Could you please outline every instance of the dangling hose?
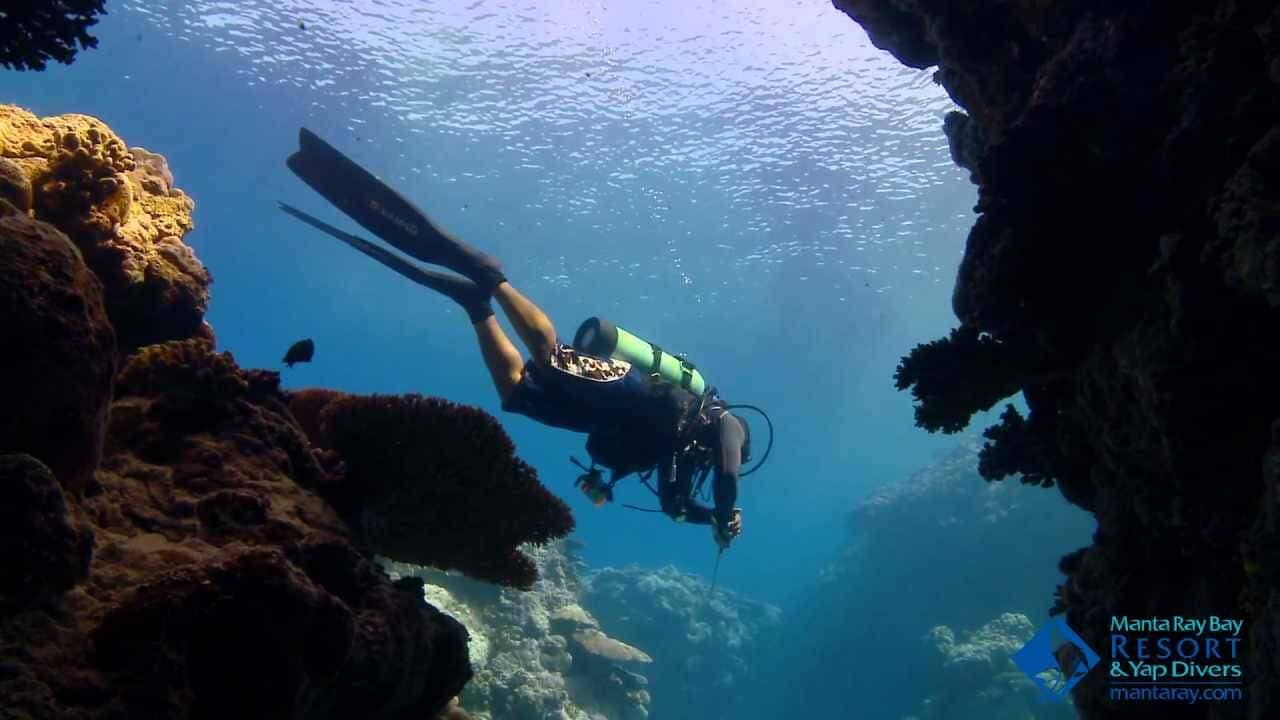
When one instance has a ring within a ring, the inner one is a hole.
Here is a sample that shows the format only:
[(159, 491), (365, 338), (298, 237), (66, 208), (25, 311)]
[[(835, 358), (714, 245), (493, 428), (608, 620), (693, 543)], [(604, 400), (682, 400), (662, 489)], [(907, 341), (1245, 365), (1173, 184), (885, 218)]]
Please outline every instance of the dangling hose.
[(755, 412), (765, 419), (769, 432), (769, 439), (764, 453), (751, 469), (739, 472), (739, 477), (745, 477), (755, 472), (765, 463), (769, 456), (774, 442), (774, 429), (770, 417), (763, 410), (756, 406), (747, 404), (725, 405), (727, 410), (744, 409), (750, 410)]

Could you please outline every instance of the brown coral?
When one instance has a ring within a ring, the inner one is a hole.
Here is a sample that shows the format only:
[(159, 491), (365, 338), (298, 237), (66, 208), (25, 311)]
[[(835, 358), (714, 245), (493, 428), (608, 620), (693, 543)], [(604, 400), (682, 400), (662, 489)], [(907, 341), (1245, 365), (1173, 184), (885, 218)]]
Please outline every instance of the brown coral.
[(93, 546), (93, 535), (73, 514), (56, 479), (44, 464), (29, 455), (2, 455), (0, 459), (0, 556), (6, 559), (0, 566), (0, 597), (11, 603), (33, 604), (69, 590), (88, 576)]
[[(472, 576), (522, 588), (531, 587), (537, 576), (533, 562), (516, 549), (522, 542), (543, 543), (571, 532), (574, 522), (568, 507), (538, 481), (535, 470), (516, 457), (510, 440), (494, 417), (482, 411), (436, 398), (409, 396), (340, 397), (327, 402), (318, 423), (323, 445), (336, 451), (346, 466), (345, 480), (322, 491), (377, 552), (398, 560), (447, 569), (456, 568)], [(294, 401), (304, 416), (315, 414), (314, 404), (323, 398), (305, 395)]]
[[(10, 175), (15, 166), (25, 175), (32, 189), (32, 207), (37, 218), (49, 221), (68, 234), (103, 283), (107, 309), (116, 330), (122, 354), (148, 344), (200, 335), (212, 277), (181, 239), (192, 229), (192, 200), (174, 187), (163, 157), (139, 148), (137, 157), (105, 123), (89, 116), (72, 114), (41, 119), (17, 107), (0, 104), (0, 151)], [(0, 195), (19, 183), (4, 181), (0, 183)]]
[(4, 397), (6, 411), (0, 414), (0, 453), (27, 452), (44, 462), (68, 491), (75, 493), (85, 486), (99, 460), (114, 371), (115, 338), (103, 307), (101, 285), (67, 237), (49, 225), (18, 214), (0, 218), (0, 349), (0, 397)]
[(17, 209), (25, 213), (32, 209), (33, 199), (33, 193), (30, 179), (18, 164), (10, 160), (0, 157), (0, 198), (9, 202)]
[[(938, 64), (937, 79), (964, 111), (946, 120), (953, 156), (970, 171), (979, 191), (978, 213), (957, 278), (953, 308), (964, 326), (1014, 351), (999, 378), (1021, 388), (1031, 412), (1025, 422), (1012, 412), (992, 431), (983, 469), (997, 476), (1015, 470), (1045, 485), (1051, 478), (1066, 499), (1094, 513), (1099, 525), (1094, 544), (1062, 565), (1069, 578), (1058, 595), (1069, 622), (1091, 644), (1106, 646), (1108, 616), (1236, 616), (1245, 586), (1258, 612), (1241, 662), (1248, 687), (1243, 701), (1225, 709), (1190, 709), (1185, 716), (1275, 717), (1280, 708), (1280, 556), (1262, 459), (1271, 457), (1271, 429), (1280, 399), (1280, 346), (1271, 340), (1280, 310), (1280, 82), (1280, 9), (1274, 4), (1216, 0), (1199, 3), (1048, 3), (1038, 0), (976, 4), (893, 0), (835, 0), (881, 44), (912, 65)], [(990, 388), (991, 370), (978, 360), (982, 348), (952, 342), (928, 356), (930, 366), (962, 369), (951, 376), (936, 372), (920, 407), (963, 425), (974, 404), (971, 387)], [(1075, 707), (1085, 717), (1168, 717), (1168, 708), (1108, 700), (1103, 674), (1095, 673), (1075, 688)]]
[(288, 411), (274, 373), (241, 371), (228, 354), (215, 354), (205, 342), (193, 340), (145, 348), (120, 372), (102, 467), (78, 504), (98, 541), (91, 573), (55, 611), (33, 610), (0, 623), (0, 653), (7, 661), (0, 687), (6, 710), (20, 717), (211, 717), (380, 718), (433, 716), (459, 691), (469, 676), (463, 628), (424, 604), (421, 586), (394, 582), (351, 544), (349, 529), (323, 499), (302, 485), (322, 485), (326, 475)]

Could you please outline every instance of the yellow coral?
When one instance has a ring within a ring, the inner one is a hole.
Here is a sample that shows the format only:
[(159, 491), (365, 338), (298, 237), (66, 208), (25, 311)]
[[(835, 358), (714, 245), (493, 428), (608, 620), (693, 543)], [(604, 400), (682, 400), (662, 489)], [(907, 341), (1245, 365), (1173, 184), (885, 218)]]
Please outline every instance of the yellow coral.
[(49, 157), (56, 149), (53, 129), (48, 127), (35, 115), (21, 108), (10, 105), (0, 105), (0, 156), (11, 158)]
[[(142, 344), (191, 336), (200, 326), (208, 298), (209, 274), (182, 240), (192, 230), (194, 202), (174, 185), (163, 156), (139, 148), (136, 155), (103, 121), (87, 115), (70, 114), (41, 118), (21, 108), (0, 104), (0, 157), (8, 158), (10, 175), (15, 165), (31, 181), (33, 215), (60, 228), (81, 248), (91, 268), (104, 281), (109, 310), (122, 348), (126, 352)], [(178, 306), (163, 309), (152, 306), (157, 296)], [(21, 179), (11, 178), (9, 189), (20, 195)]]
[(103, 122), (89, 116), (70, 114), (43, 119), (44, 127), (51, 131), (55, 149), (47, 157), (49, 164), (32, 179), (37, 216), (62, 228), (83, 248), (92, 246), (115, 233), (117, 228), (129, 216), (133, 195), (123, 173), (135, 170), (136, 165), (126, 146)]

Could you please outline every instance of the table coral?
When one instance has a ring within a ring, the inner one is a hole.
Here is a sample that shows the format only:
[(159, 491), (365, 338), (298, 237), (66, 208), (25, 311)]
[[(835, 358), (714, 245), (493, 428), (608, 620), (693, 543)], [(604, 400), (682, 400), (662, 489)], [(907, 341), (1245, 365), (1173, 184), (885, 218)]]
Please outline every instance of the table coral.
[(295, 396), (294, 406), (311, 430), (313, 444), (335, 451), (345, 467), (345, 479), (322, 490), (326, 496), (359, 531), (363, 540), (379, 553), (398, 560), (445, 569), (456, 568), (472, 576), (518, 587), (529, 588), (537, 578), (534, 564), (516, 548), (523, 543), (541, 544), (568, 534), (575, 524), (567, 506), (538, 481), (536, 471), (514, 455), (514, 447), (499, 423), (488, 413), (441, 399), (419, 396), (329, 396), (313, 394)]

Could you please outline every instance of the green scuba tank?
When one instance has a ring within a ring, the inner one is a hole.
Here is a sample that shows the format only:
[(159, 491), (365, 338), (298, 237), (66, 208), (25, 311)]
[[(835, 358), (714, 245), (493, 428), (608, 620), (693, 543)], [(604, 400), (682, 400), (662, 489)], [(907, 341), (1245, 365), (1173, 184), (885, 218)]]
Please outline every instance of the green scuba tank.
[(649, 375), (656, 375), (697, 395), (702, 395), (707, 388), (704, 378), (694, 365), (683, 358), (666, 353), (659, 347), (599, 317), (588, 318), (575, 333), (573, 347), (578, 351), (604, 358), (624, 360)]

